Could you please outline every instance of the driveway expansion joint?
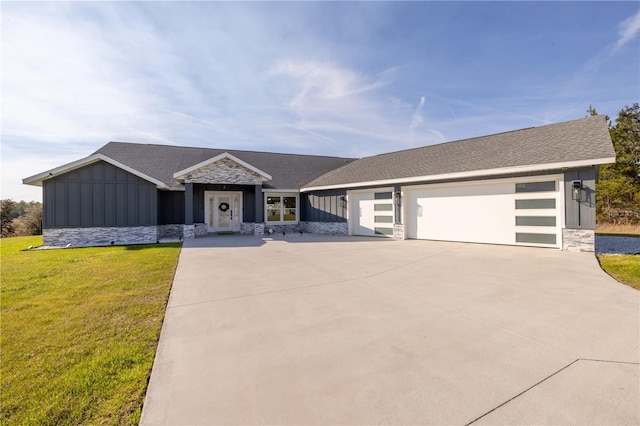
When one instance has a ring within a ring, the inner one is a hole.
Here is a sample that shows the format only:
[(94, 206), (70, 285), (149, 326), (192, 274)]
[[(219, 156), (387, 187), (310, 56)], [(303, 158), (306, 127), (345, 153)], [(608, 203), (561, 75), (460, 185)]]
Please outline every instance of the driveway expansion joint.
[(561, 372), (565, 370), (574, 364), (580, 361), (599, 362), (606, 363), (610, 363), (632, 365), (640, 365), (640, 362), (614, 361), (616, 360), (605, 360), (582, 358), (578, 358), (573, 361), (549, 375), (526, 389), (516, 395), (512, 397), (468, 423), (465, 424), (465, 426), (469, 426), (512, 401), (518, 398)]

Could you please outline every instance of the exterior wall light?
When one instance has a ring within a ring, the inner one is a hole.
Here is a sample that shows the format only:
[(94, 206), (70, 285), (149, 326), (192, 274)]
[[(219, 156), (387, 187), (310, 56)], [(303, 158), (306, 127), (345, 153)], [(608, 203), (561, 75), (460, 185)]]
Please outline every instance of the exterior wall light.
[(346, 208), (347, 206), (347, 200), (345, 196), (343, 195), (339, 197), (339, 201), (340, 205), (342, 208)]
[(572, 200), (579, 202), (583, 201), (582, 200), (582, 185), (581, 181), (573, 181), (572, 184)]
[(395, 193), (395, 202), (397, 207), (401, 207), (402, 201), (401, 196), (401, 192), (399, 191)]

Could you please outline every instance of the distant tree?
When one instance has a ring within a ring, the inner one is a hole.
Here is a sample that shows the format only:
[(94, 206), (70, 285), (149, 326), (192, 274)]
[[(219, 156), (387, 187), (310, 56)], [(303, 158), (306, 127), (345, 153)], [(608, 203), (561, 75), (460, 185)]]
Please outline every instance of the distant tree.
[(26, 209), (25, 214), (14, 220), (14, 233), (17, 235), (38, 235), (42, 234), (42, 203), (30, 202), (28, 207)]
[(13, 224), (13, 219), (12, 214), (15, 209), (15, 202), (11, 199), (6, 199), (4, 200), (0, 200), (0, 216), (1, 236), (6, 237), (12, 235), (14, 231)]
[(42, 203), (34, 201), (27, 202), (23, 201), (16, 202), (10, 199), (0, 200), (1, 204), (1, 215), (2, 237), (32, 235), (38, 235), (42, 234)]
[[(619, 113), (614, 126), (609, 122), (610, 133), (616, 154), (616, 163), (600, 166), (599, 180), (597, 186), (597, 218), (599, 222), (606, 222), (620, 224), (640, 224), (640, 105), (636, 103), (631, 106), (625, 106)], [(597, 114), (595, 109), (591, 105), (587, 111), (591, 115)]]

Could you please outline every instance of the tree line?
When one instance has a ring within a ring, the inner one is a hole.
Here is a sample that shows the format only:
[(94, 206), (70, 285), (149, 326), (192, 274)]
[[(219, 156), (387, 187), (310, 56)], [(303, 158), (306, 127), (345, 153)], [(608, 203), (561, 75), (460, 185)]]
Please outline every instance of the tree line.
[(17, 236), (38, 235), (42, 234), (42, 203), (34, 201), (20, 201), (16, 202), (11, 199), (0, 200), (0, 215), (1, 237)]
[[(600, 166), (599, 179), (596, 185), (596, 209), (597, 223), (602, 224), (607, 223), (619, 225), (640, 225), (640, 106), (637, 102), (630, 106), (626, 106), (620, 110), (614, 123), (605, 115), (616, 155), (616, 163)], [(596, 109), (590, 106), (587, 112), (591, 115), (597, 115)]]

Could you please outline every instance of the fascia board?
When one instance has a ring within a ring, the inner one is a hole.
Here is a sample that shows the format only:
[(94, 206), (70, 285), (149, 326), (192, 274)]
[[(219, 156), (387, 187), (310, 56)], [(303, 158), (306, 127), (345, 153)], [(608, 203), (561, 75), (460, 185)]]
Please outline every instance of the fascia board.
[(23, 179), (23, 184), (38, 186), (42, 186), (43, 181), (54, 177), (83, 167), (99, 161), (104, 161), (114, 166), (122, 169), (145, 180), (155, 184), (158, 188), (167, 189), (171, 189), (168, 185), (137, 170), (125, 165), (102, 154), (98, 153), (84, 158), (58, 167), (27, 178)]
[(226, 152), (217, 156), (199, 163), (183, 170), (177, 172), (172, 175), (176, 179), (180, 179), (185, 175), (207, 165), (211, 164), (226, 158), (231, 160), (256, 173), (263, 177), (266, 180), (272, 180), (272, 176), (265, 172)]
[(517, 173), (536, 172), (550, 170), (582, 167), (605, 164), (615, 163), (615, 157), (608, 157), (604, 158), (569, 162), (550, 163), (490, 169), (422, 176), (403, 178), (351, 183), (310, 187), (304, 187), (299, 190), (305, 192), (321, 190), (352, 188), (367, 186), (376, 186), (425, 182), (441, 180), (478, 177)]
[(298, 189), (288, 189), (268, 188), (263, 188), (262, 191), (264, 193), (298, 193), (301, 191)]

